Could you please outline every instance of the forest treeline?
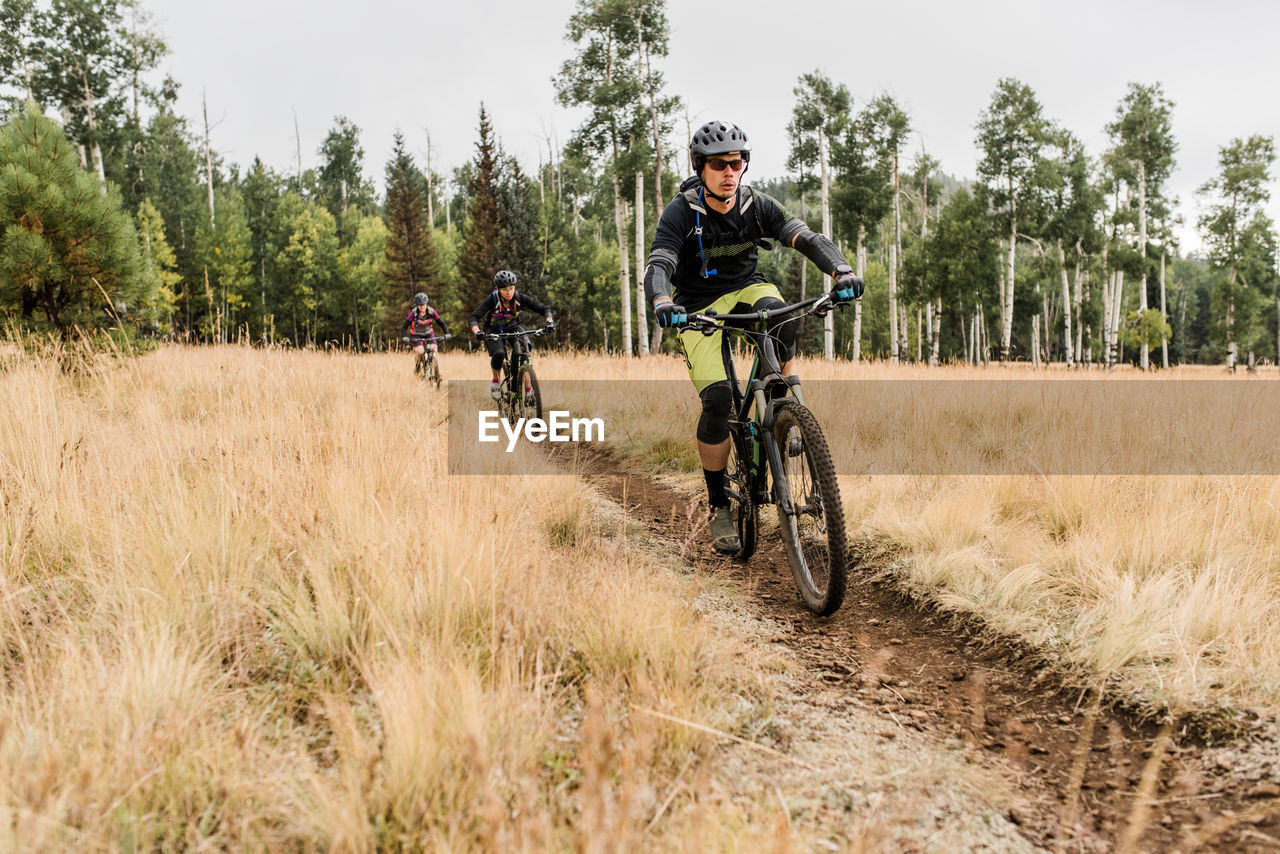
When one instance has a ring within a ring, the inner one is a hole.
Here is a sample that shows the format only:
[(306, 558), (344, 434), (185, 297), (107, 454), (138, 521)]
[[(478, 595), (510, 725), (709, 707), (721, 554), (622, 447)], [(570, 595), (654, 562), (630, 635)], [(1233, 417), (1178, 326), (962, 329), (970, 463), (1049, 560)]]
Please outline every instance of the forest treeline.
[[(687, 172), (684, 105), (661, 76), (669, 32), (664, 0), (581, 0), (566, 26), (566, 56), (553, 84), (558, 102), (587, 116), (562, 148), (549, 138), (538, 165), (522, 164), (505, 152), (482, 102), (473, 127), (446, 130), (474, 138), (474, 157), (456, 166), (420, 161), (403, 135), (369, 142), (346, 117), (337, 116), (319, 147), (284, 168), (226, 162), (204, 116), (177, 114), (178, 81), (156, 77), (167, 46), (140, 0), (1, 0), (0, 85), (7, 115), (0, 136), (0, 313), (23, 330), (61, 334), (108, 325), (171, 340), (381, 349), (394, 341), (413, 294), (425, 290), (448, 321), (460, 321), (490, 290), (497, 269), (515, 270), (523, 288), (556, 308), (561, 344), (630, 354), (670, 345), (649, 320), (639, 284), (658, 214)], [(1280, 340), (1276, 228), (1264, 212), (1273, 180), (1275, 140), (1261, 135), (1222, 141), (1217, 173), (1204, 176), (1195, 205), (1203, 255), (1189, 258), (1173, 237), (1190, 201), (1171, 198), (1167, 186), (1179, 149), (1171, 128), (1175, 106), (1157, 82), (1128, 84), (1106, 129), (1108, 149), (1090, 153), (1021, 80), (1001, 79), (972, 127), (982, 156), (972, 178), (956, 179), (925, 151), (908, 146), (913, 120), (889, 94), (857, 104), (846, 86), (816, 71), (798, 75), (790, 114), (788, 174), (751, 181), (841, 244), (869, 285), (860, 306), (804, 329), (802, 348), (831, 357), (937, 361), (1015, 360), (1147, 365), (1275, 360)], [(761, 269), (790, 298), (815, 293), (822, 276), (794, 250), (761, 251)], [(387, 151), (379, 184), (366, 179), (366, 144)]]

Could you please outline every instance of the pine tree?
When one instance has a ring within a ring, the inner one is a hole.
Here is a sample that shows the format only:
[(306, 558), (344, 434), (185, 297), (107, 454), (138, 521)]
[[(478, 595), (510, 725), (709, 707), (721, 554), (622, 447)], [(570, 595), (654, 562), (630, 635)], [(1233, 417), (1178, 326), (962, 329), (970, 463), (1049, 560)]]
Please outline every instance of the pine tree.
[(415, 293), (422, 291), (429, 292), (438, 285), (437, 259), (427, 218), (423, 179), (406, 150), (403, 135), (397, 131), (394, 137), (393, 154), (386, 167), (386, 189), (385, 221), (387, 226), (385, 280), (385, 296), (387, 311), (384, 317), (384, 328), (389, 334), (396, 331)]
[(153, 300), (139, 250), (138, 236), (130, 217), (123, 211), (119, 193), (79, 167), (77, 154), (61, 129), (31, 105), (0, 131), (0, 309), (34, 324), (45, 323), (65, 337), (75, 325), (91, 327), (102, 323), (123, 306), (130, 311)]
[(501, 179), (500, 160), (487, 113), (482, 103), (480, 110), (479, 138), (469, 184), (470, 203), (467, 210), (462, 255), (459, 261), (462, 302), (464, 306), (476, 306), (492, 291), (494, 274), (505, 267), (501, 246), (500, 217), (498, 196)]

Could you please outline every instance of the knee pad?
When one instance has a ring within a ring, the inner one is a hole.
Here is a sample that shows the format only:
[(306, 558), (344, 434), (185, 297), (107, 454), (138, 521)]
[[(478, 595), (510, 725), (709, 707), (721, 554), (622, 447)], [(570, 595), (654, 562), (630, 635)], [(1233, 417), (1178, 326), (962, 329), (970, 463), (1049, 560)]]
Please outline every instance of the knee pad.
[(702, 402), (702, 410), (697, 429), (697, 439), (707, 444), (718, 444), (728, 438), (730, 434), (728, 423), (732, 408), (732, 392), (727, 382), (716, 382), (704, 389), (700, 394)]
[(491, 355), (490, 364), (492, 370), (497, 371), (501, 369), (505, 357), (500, 353)]

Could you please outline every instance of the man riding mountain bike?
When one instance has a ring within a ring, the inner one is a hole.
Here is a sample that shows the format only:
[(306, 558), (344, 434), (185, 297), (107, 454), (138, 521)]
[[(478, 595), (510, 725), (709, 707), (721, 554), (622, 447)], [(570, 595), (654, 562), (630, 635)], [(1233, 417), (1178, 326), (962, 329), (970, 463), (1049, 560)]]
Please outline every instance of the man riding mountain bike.
[[(661, 214), (645, 275), (645, 291), (660, 327), (684, 327), (690, 313), (714, 310), (719, 314), (768, 309), (785, 305), (777, 286), (767, 282), (757, 271), (758, 247), (770, 248), (769, 238), (799, 250), (825, 274), (832, 277), (832, 294), (839, 303), (860, 298), (865, 286), (832, 241), (785, 212), (777, 201), (740, 183), (750, 161), (751, 146), (744, 132), (731, 122), (710, 121), (695, 131), (688, 150), (693, 172)], [(729, 419), (733, 400), (721, 353), (723, 332), (705, 336), (701, 330), (683, 329), (677, 337), (703, 407), (695, 435), (708, 493), (712, 547), (720, 553), (735, 553), (741, 546), (725, 489), (725, 472), (730, 451)], [(797, 321), (779, 322), (770, 332), (777, 337), (784, 376), (792, 373)]]
[[(492, 376), (490, 393), (495, 400), (500, 398), (500, 373), (507, 346), (517, 346), (520, 358), (527, 357), (531, 346), (528, 336), (522, 336), (516, 339), (496, 340), (487, 339), (486, 334), (496, 332), (523, 332), (524, 328), (519, 324), (519, 313), (523, 310), (530, 310), (542, 313), (547, 327), (554, 327), (551, 309), (530, 295), (516, 292), (517, 276), (513, 271), (501, 270), (494, 277), (495, 289), (470, 315), (471, 330), (478, 340), (483, 340), (490, 357)], [(527, 400), (532, 394), (531, 381), (527, 372), (522, 372), (523, 390)]]

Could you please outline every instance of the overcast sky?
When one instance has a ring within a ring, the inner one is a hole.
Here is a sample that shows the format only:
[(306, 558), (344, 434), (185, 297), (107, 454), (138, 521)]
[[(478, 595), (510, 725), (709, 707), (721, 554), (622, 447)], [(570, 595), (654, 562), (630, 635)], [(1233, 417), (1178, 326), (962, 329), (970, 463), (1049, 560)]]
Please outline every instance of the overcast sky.
[[(1174, 104), (1177, 167), (1168, 190), (1181, 199), (1183, 249), (1195, 248), (1196, 188), (1216, 173), (1219, 148), (1235, 137), (1262, 134), (1280, 138), (1280, 51), (1280, 4), (1272, 0), (1124, 0), (932, 2), (905, 0), (877, 4), (748, 0), (715, 5), (669, 0), (670, 56), (660, 63), (669, 92), (681, 96), (694, 126), (719, 117), (738, 123), (754, 142), (750, 179), (783, 176), (787, 154), (786, 134), (797, 76), (816, 69), (851, 89), (857, 110), (882, 91), (893, 95), (910, 116), (913, 132), (906, 162), (923, 147), (957, 178), (976, 175), (975, 123), (1001, 77), (1015, 77), (1034, 88), (1047, 115), (1074, 132), (1095, 156), (1106, 147), (1105, 128), (1130, 82), (1160, 83)], [(250, 163), (256, 154), (276, 170), (292, 171), (296, 159), (295, 116), (300, 130), (303, 167), (318, 165), (317, 150), (339, 114), (361, 128), (367, 172), (380, 186), (394, 131), (399, 128), (424, 167), (429, 130), (436, 171), (447, 172), (473, 156), (480, 102), (484, 101), (503, 146), (531, 172), (546, 155), (545, 136), (567, 141), (580, 117), (556, 105), (552, 79), (575, 49), (563, 36), (577, 0), (428, 0), (424, 3), (322, 0), (229, 0), (197, 4), (184, 0), (144, 0), (172, 51), (161, 66), (183, 85), (179, 109), (195, 122), (207, 97), (214, 146), (229, 162)], [(1280, 222), (1280, 182), (1274, 182), (1270, 214)], [(688, 145), (682, 116), (673, 143)]]

